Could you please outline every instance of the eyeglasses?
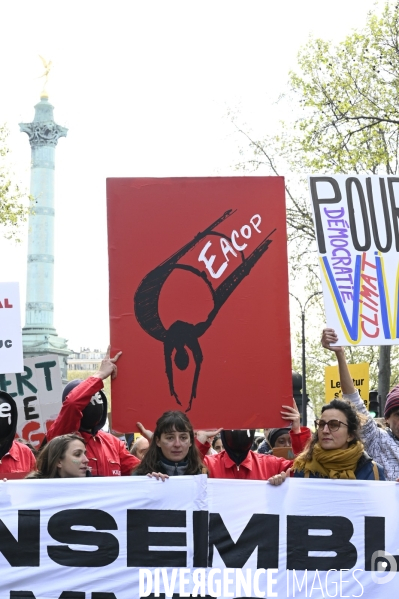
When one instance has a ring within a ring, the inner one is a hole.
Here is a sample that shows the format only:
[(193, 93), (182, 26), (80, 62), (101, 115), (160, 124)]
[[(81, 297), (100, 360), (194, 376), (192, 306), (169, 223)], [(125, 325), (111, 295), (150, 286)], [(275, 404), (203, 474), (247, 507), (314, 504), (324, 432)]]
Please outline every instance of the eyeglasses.
[(321, 419), (318, 419), (314, 421), (315, 427), (320, 430), (323, 430), (327, 424), (327, 426), (330, 432), (334, 432), (338, 430), (342, 424), (347, 427), (348, 427), (348, 425), (337, 419), (332, 419), (328, 422)]

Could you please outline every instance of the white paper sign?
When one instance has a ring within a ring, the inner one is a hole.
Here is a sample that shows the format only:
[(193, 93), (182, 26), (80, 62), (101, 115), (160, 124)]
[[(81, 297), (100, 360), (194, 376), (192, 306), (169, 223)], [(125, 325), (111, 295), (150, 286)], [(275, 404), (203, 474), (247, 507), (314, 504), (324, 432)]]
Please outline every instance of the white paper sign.
[(399, 486), (394, 482), (317, 480), (291, 479), (276, 488), (266, 482), (211, 479), (201, 476), (171, 477), (166, 483), (142, 477), (8, 481), (0, 484), (0, 598), (6, 599), (125, 599), (147, 597), (278, 597), (282, 598), (361, 597), (365, 599), (391, 599), (397, 596), (399, 577), (397, 572), (399, 527), (397, 512)]
[(321, 271), (327, 326), (335, 329), (339, 338), (338, 345), (390, 345), (399, 343), (399, 178), (392, 177), (332, 175), (332, 176), (309, 176), (310, 195), (314, 218)]
[(62, 405), (62, 394), (63, 388), (60, 368), (57, 358), (53, 355), (46, 355), (33, 358), (25, 358), (21, 374), (0, 374), (0, 389), (10, 394), (16, 402), (18, 411), (18, 419), (17, 434), (31, 443), (34, 447), (39, 448), (48, 428), (58, 415)]
[(20, 311), (19, 284), (14, 282), (2, 282), (0, 285), (0, 373), (19, 372), (23, 371), (23, 356), (22, 335)]

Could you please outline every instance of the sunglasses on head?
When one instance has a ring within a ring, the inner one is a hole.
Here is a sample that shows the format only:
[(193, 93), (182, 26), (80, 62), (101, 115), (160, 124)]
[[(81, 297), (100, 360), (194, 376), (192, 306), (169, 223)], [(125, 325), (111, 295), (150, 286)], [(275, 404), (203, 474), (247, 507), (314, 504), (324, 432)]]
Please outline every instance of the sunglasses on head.
[(321, 419), (318, 419), (314, 421), (315, 427), (320, 430), (323, 430), (327, 424), (327, 426), (330, 432), (334, 432), (338, 430), (339, 429), (341, 425), (347, 426), (348, 428), (348, 425), (342, 422), (337, 419), (332, 419), (328, 422)]

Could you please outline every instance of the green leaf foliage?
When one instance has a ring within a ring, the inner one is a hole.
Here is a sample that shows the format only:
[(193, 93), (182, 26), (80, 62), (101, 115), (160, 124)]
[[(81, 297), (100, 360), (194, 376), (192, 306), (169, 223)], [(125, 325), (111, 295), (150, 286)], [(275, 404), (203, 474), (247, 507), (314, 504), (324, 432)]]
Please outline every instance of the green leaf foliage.
[(29, 196), (23, 192), (15, 181), (15, 176), (11, 173), (6, 159), (8, 154), (7, 139), (9, 134), (7, 129), (4, 125), (0, 127), (0, 225), (3, 235), (7, 238), (12, 238), (19, 241), (18, 237), (20, 224), (26, 221), (30, 208), (26, 206), (27, 201)]
[(290, 81), (293, 94), (302, 109), (302, 115), (294, 124), (294, 141), (300, 145), (303, 165), (312, 171), (344, 173), (398, 173), (398, 148), (399, 122), (398, 103), (399, 81), (399, 6), (387, 3), (381, 15), (369, 14), (364, 29), (359, 32), (354, 32), (336, 46), (324, 40), (312, 38), (300, 52), (298, 57), (299, 71), (290, 73)]
[[(251, 154), (248, 158), (242, 149), (241, 153), (245, 158), (236, 168), (285, 176), (287, 204), (287, 228), (288, 234), (291, 284), (302, 281), (301, 301), (320, 288), (314, 229), (308, 197), (306, 174), (343, 173), (394, 175), (399, 173), (399, 3), (387, 2), (379, 14), (369, 12), (362, 29), (353, 32), (337, 45), (312, 36), (298, 54), (298, 68), (289, 74), (289, 91), (279, 98), (285, 109), (286, 120), (281, 123), (278, 134), (257, 138), (235, 123), (238, 130), (246, 137)], [(324, 366), (333, 363), (335, 355), (322, 349), (318, 340), (322, 325), (317, 324), (307, 341), (307, 385), (315, 413), (324, 401)], [(376, 388), (378, 383), (379, 361), (378, 349), (374, 347), (349, 348), (351, 361), (368, 361), (370, 365), (370, 386)], [(399, 351), (396, 346), (392, 352), (390, 381), (385, 380), (380, 391), (386, 391), (389, 382), (391, 386), (399, 382)], [(300, 372), (300, 337), (293, 345), (294, 360), (293, 367)]]

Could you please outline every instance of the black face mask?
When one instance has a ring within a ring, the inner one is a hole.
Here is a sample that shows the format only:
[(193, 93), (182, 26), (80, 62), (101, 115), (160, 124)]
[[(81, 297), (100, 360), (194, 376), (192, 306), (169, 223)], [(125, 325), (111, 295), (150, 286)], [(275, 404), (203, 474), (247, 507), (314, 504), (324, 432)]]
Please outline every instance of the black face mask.
[(12, 422), (12, 409), (10, 403), (5, 399), (0, 398), (0, 443), (8, 437), (12, 433), (14, 428)]
[(221, 436), (223, 445), (226, 452), (233, 461), (238, 465), (246, 458), (252, 445), (255, 434), (255, 429), (249, 430), (225, 430), (221, 431)]
[(102, 418), (104, 405), (103, 400), (99, 392), (93, 395), (89, 403), (82, 412), (81, 427), (83, 429), (89, 430), (93, 429), (97, 425), (98, 425)]
[(228, 446), (232, 451), (242, 452), (249, 451), (252, 445), (254, 438), (255, 430), (226, 430), (222, 432), (224, 432), (225, 442), (223, 443), (224, 447)]

